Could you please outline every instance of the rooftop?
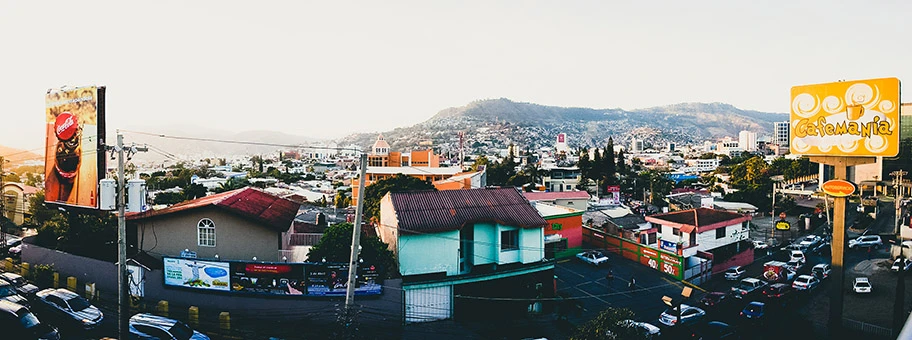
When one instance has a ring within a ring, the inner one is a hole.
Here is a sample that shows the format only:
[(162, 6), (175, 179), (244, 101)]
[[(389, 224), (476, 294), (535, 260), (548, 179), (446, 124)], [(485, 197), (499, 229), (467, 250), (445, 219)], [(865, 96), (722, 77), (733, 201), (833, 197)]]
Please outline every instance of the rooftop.
[(546, 200), (567, 199), (589, 199), (590, 197), (589, 193), (585, 191), (567, 191), (563, 192), (524, 192), (523, 195), (530, 201)]
[(503, 225), (527, 228), (544, 227), (547, 223), (516, 188), (481, 188), (475, 189), (432, 191), (421, 191), (397, 193), (389, 193), (394, 208), (399, 222), (398, 229), (402, 232), (420, 233), (459, 230), (465, 225), (480, 222), (494, 222)]
[(695, 229), (699, 232), (703, 232), (745, 221), (750, 220), (750, 217), (741, 214), (719, 210), (704, 208), (692, 209), (653, 215), (645, 217), (647, 221), (658, 224), (665, 225), (675, 228), (680, 229), (684, 232), (690, 233)]
[(366, 172), (372, 174), (393, 174), (416, 175), (455, 175), (461, 172), (460, 167), (415, 167), (408, 166), (404, 167), (368, 167)]

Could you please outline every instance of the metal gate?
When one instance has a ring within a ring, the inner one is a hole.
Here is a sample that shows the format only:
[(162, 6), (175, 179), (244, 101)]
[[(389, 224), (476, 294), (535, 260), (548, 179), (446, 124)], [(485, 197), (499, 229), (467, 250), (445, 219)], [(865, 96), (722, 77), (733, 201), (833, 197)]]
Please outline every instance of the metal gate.
[(452, 286), (448, 285), (447, 286), (413, 289), (405, 288), (405, 315), (406, 323), (427, 322), (452, 318), (453, 303), (453, 291)]

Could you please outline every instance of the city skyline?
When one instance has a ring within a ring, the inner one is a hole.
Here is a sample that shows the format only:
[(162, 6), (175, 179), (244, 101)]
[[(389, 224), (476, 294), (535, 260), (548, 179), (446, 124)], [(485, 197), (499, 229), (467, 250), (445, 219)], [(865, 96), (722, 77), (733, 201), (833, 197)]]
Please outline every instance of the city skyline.
[(912, 5), (903, 2), (831, 4), (827, 2), (740, 4), (717, 2), (695, 4), (613, 4), (577, 1), (566, 3), (479, 2), (458, 4), (414, 2), (332, 4), (285, 2), (258, 4), (242, 2), (167, 2), (145, 5), (116, 3), (0, 3), (0, 29), (8, 33), (0, 87), (10, 108), (0, 129), (0, 145), (29, 150), (44, 145), (44, 93), (49, 87), (107, 85), (107, 130), (174, 125), (231, 131), (270, 130), (319, 138), (337, 138), (357, 132), (374, 133), (422, 122), (441, 110), (488, 98), (502, 98), (551, 106), (636, 109), (686, 102), (724, 102), (746, 110), (787, 113), (790, 86), (845, 80), (887, 77), (911, 79), (912, 69), (902, 56), (912, 54), (912, 48), (898, 43), (910, 29), (903, 15)]

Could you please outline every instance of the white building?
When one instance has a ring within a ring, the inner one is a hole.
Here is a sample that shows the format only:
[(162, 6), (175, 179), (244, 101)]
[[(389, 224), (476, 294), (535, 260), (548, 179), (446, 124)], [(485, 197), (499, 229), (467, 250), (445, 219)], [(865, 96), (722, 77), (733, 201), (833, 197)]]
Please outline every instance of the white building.
[(773, 143), (780, 146), (787, 147), (789, 146), (790, 121), (786, 121), (784, 122), (774, 122), (774, 136)]
[(645, 148), (643, 140), (639, 139), (632, 139), (630, 149), (630, 153), (636, 153), (643, 152)]
[(739, 144), (742, 150), (746, 151), (751, 152), (757, 151), (757, 133), (744, 130), (739, 133)]
[(570, 148), (568, 144), (567, 143), (567, 138), (565, 133), (559, 133), (557, 136), (555, 145), (555, 149), (557, 153), (571, 154), (572, 153)]
[(693, 209), (646, 216), (646, 220), (658, 231), (660, 248), (674, 252), (678, 252), (685, 257), (695, 256), (698, 251), (709, 252), (713, 250), (749, 239), (749, 226), (750, 216), (725, 211), (702, 208)]

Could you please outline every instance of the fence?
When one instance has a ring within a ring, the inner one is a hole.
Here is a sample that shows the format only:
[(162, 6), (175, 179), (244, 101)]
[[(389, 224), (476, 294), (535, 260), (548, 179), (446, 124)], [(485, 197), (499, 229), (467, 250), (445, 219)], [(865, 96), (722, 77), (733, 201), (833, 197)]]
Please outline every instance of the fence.
[(843, 326), (848, 329), (855, 330), (865, 333), (889, 338), (893, 338), (893, 332), (892, 328), (888, 328), (875, 325), (855, 320), (843, 318)]

